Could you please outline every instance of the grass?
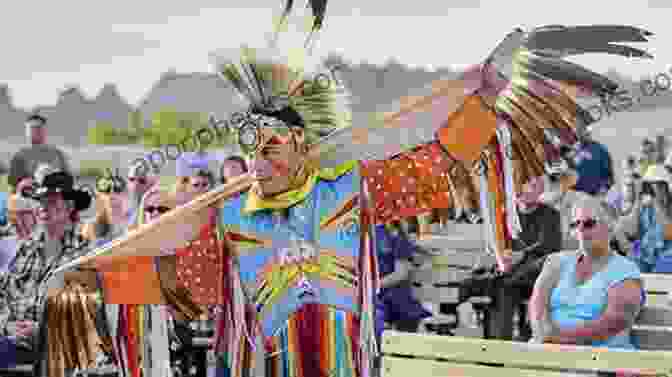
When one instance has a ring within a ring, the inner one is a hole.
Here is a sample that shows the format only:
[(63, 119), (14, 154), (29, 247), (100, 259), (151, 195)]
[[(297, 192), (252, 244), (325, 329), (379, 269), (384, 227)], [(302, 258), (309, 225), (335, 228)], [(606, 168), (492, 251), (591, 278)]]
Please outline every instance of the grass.
[(114, 169), (115, 167), (110, 161), (100, 160), (83, 160), (80, 162), (79, 173), (78, 171), (79, 176), (84, 177), (96, 177), (100, 176), (104, 174), (106, 169)]
[(10, 192), (10, 188), (8, 184), (8, 175), (0, 175), (0, 192), (5, 192), (9, 193)]

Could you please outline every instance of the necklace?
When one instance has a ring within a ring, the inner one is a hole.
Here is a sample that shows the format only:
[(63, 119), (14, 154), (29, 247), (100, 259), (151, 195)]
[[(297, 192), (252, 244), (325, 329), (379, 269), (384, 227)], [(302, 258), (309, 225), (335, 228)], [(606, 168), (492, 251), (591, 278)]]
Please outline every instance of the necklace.
[[(610, 249), (607, 255), (596, 257), (591, 257), (589, 263), (586, 259), (588, 256), (586, 251), (580, 251), (580, 255), (578, 256), (576, 274), (576, 285), (580, 287), (592, 279), (593, 276), (601, 271), (605, 268), (613, 254), (613, 253)], [(589, 270), (583, 270), (584, 268)]]

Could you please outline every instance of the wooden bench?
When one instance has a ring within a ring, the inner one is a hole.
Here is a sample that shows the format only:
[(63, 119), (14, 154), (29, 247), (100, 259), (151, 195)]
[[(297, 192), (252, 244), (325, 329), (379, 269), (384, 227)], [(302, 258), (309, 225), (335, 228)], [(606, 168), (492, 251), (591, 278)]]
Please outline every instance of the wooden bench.
[(632, 331), (642, 350), (635, 352), (602, 348), (558, 345), (547, 344), (543, 345), (462, 337), (453, 337), (385, 331), (383, 338), (382, 376), (387, 377), (404, 377), (411, 375), (422, 377), (436, 376), (511, 377), (525, 376), (536, 377), (561, 377), (571, 373), (589, 376), (599, 372), (618, 375), (628, 371), (644, 376), (672, 376), (672, 303), (669, 296), (672, 291), (672, 275), (644, 274), (644, 282), (647, 293), (647, 301)]
[(478, 237), (478, 225), (458, 224), (451, 223), (446, 226), (447, 233), (429, 234), (414, 241), (430, 254), (416, 254), (414, 258), (415, 267), (410, 276), (414, 297), (421, 302), (432, 312), (433, 316), (423, 321), (420, 331), (425, 332), (437, 331), (441, 334), (452, 334), (458, 328), (461, 314), (458, 309), (459, 283), (469, 276), (469, 272), (476, 264), (489, 262), (487, 256), (482, 253), (483, 243)]
[(645, 288), (647, 292), (646, 303), (639, 316), (637, 322), (633, 328), (633, 332), (639, 343), (640, 348), (646, 350), (663, 350), (672, 351), (672, 275), (662, 274), (643, 274)]

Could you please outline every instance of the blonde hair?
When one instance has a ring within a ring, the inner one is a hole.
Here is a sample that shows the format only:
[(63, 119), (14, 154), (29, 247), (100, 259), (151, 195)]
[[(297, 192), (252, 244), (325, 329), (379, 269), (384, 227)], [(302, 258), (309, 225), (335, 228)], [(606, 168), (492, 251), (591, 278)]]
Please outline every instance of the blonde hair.
[(171, 184), (159, 182), (150, 187), (143, 196), (138, 210), (139, 212), (135, 222), (128, 229), (133, 229), (146, 222), (146, 216), (144, 213), (144, 208), (145, 204), (150, 198), (157, 197), (160, 204), (171, 209), (177, 208), (177, 202), (176, 193), (171, 188)]

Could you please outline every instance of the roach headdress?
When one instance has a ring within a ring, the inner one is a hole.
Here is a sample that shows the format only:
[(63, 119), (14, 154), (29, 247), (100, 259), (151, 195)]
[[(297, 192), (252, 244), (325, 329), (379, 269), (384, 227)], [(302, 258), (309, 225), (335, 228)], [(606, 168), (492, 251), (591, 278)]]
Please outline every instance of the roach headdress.
[[(218, 74), (230, 84), (249, 106), (247, 113), (260, 127), (278, 120), (286, 124), (304, 128), (311, 143), (337, 130), (351, 126), (350, 93), (342, 84), (341, 80), (335, 79), (332, 73), (325, 69), (320, 75), (320, 63), (313, 67), (307, 67), (310, 56), (305, 45), (297, 49), (282, 51), (273, 40), (266, 48), (258, 49), (244, 46), (229, 57), (218, 53), (212, 55)], [(320, 29), (324, 19), (325, 1), (311, 1), (310, 5), (314, 14), (314, 23), (309, 39)], [(284, 23), (294, 3), (290, 0), (283, 13), (282, 21)]]

